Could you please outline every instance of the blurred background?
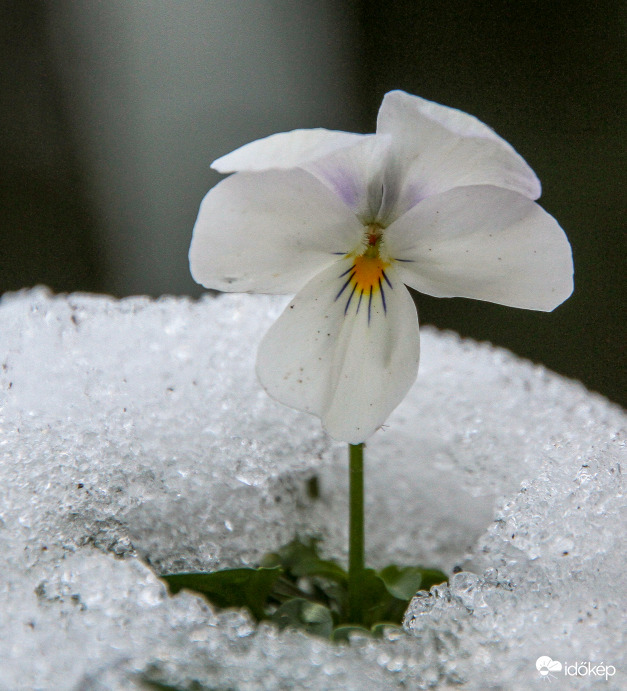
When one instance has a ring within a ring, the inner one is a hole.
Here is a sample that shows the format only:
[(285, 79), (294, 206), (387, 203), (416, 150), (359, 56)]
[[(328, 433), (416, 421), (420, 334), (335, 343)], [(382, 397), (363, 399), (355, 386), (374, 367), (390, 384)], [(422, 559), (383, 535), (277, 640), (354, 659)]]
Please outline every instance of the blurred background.
[(43, 283), (55, 291), (91, 291), (119, 295), (202, 294), (189, 275), (187, 252), (200, 200), (220, 178), (209, 167), (212, 160), (246, 142), (278, 131), (315, 127), (372, 133), (382, 95), (395, 87), (471, 113), (494, 128), (524, 156), (543, 182), (542, 206), (559, 220), (574, 248), (576, 289), (572, 298), (552, 313), (527, 312), (469, 300), (416, 297), (421, 321), (500, 345), (569, 376), (625, 406), (625, 199), (626, 5), (623, 0), (506, 2), (331, 0), (62, 0), (3, 0), (0, 4), (0, 176), (0, 293)]

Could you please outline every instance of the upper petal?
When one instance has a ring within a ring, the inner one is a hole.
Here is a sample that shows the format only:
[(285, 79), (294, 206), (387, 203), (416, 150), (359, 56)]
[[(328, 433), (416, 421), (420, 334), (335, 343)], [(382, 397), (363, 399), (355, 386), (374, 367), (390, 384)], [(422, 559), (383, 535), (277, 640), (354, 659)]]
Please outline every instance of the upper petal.
[(521, 308), (550, 311), (569, 297), (573, 289), (573, 266), (571, 248), (564, 232), (553, 217), (528, 198), (508, 190), (487, 186), (456, 188), (422, 201), (388, 228), (385, 235), (386, 249), (393, 258), (404, 260), (396, 265), (404, 283), (419, 291), (438, 297), (468, 297)]
[(364, 225), (378, 221), (385, 221), (397, 202), (400, 185), (400, 173), (391, 154), (392, 138), (388, 135), (364, 135), (357, 143), (341, 148), (303, 166), (334, 191), (351, 209)]
[(439, 124), (455, 134), (462, 136), (477, 137), (495, 140), (511, 148), (509, 144), (496, 134), (494, 130), (474, 116), (454, 108), (446, 106), (412, 95), (400, 90), (395, 90), (385, 94), (378, 116), (378, 122), (377, 131), (384, 130), (391, 126), (395, 126), (394, 120), (401, 118), (418, 121), (425, 119)]
[(218, 159), (212, 163), (212, 167), (220, 173), (229, 173), (239, 171), (253, 172), (271, 169), (284, 169), (302, 165), (343, 147), (353, 145), (365, 135), (316, 128), (318, 129), (302, 129), (272, 135), (249, 143)]
[(319, 271), (337, 260), (337, 255), (350, 251), (361, 239), (364, 230), (355, 217), (336, 195), (312, 175), (299, 169), (289, 171), (273, 170), (260, 173), (238, 173), (224, 180), (210, 190), (202, 202), (194, 230), (189, 254), (191, 272), (195, 280), (206, 287), (225, 291), (244, 292), (294, 293)]
[(487, 184), (513, 190), (533, 200), (541, 195), (541, 187), (538, 178), (520, 155), (504, 140), (479, 120), (461, 111), (443, 106), (400, 91), (392, 91), (385, 96), (378, 115), (377, 133), (391, 134), (396, 144), (396, 154), (403, 163), (406, 177), (401, 207), (406, 210), (422, 199), (457, 186)]
[(383, 283), (385, 303), (379, 290), (362, 296), (349, 285), (342, 291), (352, 260), (343, 259), (314, 277), (296, 296), (263, 339), (258, 351), (257, 370), (260, 381), (271, 396), (285, 404), (320, 416), (327, 431), (333, 438), (351, 443), (362, 442), (382, 425), (410, 388), (417, 375), (419, 352), (418, 320), (413, 300), (392, 269), (386, 274), (391, 285)]

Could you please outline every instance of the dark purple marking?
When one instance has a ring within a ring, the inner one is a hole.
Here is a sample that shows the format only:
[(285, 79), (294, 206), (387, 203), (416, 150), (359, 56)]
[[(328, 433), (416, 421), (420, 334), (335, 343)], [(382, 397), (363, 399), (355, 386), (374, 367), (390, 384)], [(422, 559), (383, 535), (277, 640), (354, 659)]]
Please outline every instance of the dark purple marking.
[(350, 283), (355, 273), (351, 273), (346, 281), (338, 293), (335, 298), (335, 301), (337, 301), (346, 288)]
[(382, 302), (384, 310), (384, 314), (387, 314), (387, 310), (385, 297), (382, 285), (381, 279), (380, 277), (378, 282), (382, 299)]
[(364, 291), (362, 287), (357, 307), (356, 314), (358, 314), (363, 296)]
[(370, 290), (368, 306), (368, 324), (370, 324), (371, 316), (372, 293), (372, 285), (370, 289)]
[(349, 273), (354, 269), (354, 266), (351, 266), (351, 267), (341, 274), (339, 276), (340, 278), (343, 277)]
[(393, 289), (393, 287), (386, 274), (384, 270), (382, 270), (382, 273), (383, 277), (390, 288)]
[(344, 311), (344, 315), (346, 315), (353, 296), (357, 287), (357, 284), (355, 284), (346, 304), (345, 310)]

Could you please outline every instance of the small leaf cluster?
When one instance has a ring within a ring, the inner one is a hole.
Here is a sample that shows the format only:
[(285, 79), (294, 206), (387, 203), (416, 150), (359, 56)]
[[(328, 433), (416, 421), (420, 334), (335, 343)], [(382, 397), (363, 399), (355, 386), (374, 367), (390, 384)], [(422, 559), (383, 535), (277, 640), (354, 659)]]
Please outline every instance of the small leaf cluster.
[(348, 612), (348, 573), (337, 562), (320, 558), (315, 538), (302, 541), (297, 538), (277, 551), (266, 556), (259, 568), (237, 568), (204, 573), (182, 573), (163, 576), (173, 594), (185, 589), (203, 594), (212, 604), (222, 608), (247, 608), (256, 621), (272, 621), (281, 629), (289, 627), (336, 641), (346, 641), (354, 631), (381, 636), (385, 626), (400, 626), (408, 603), (418, 590), (429, 590), (432, 586), (447, 581), (446, 575), (439, 570), (413, 566), (390, 565), (381, 570), (365, 569), (360, 578), (362, 605), (362, 621), (351, 621)]

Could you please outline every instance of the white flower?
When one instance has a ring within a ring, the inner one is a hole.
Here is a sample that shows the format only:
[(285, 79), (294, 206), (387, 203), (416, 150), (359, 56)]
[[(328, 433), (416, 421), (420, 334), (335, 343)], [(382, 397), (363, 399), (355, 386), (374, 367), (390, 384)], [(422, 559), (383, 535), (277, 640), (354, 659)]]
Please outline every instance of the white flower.
[(361, 442), (380, 427), (417, 378), (420, 339), (415, 305), (405, 285), (432, 296), (473, 298), (521, 308), (550, 311), (572, 294), (572, 260), (569, 242), (557, 222), (533, 201), (540, 196), (540, 183), (531, 169), (509, 144), (473, 116), (397, 91), (386, 94), (379, 112), (376, 135), (362, 135), (317, 129), (276, 134), (244, 146), (214, 162), (213, 167), (221, 173), (237, 172), (210, 190), (201, 206), (189, 251), (193, 278), (207, 287), (225, 291), (297, 294), (263, 339), (258, 352), (257, 373), (267, 392), (282, 403), (319, 416), (331, 437), (353, 443)]

